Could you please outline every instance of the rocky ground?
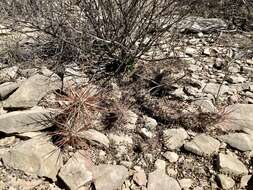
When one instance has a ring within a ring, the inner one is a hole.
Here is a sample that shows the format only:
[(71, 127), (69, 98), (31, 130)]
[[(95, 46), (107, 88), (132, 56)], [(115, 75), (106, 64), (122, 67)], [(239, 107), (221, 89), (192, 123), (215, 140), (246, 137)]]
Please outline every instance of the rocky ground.
[[(102, 80), (90, 80), (94, 74), (85, 70), (75, 63), (67, 64), (64, 82), (64, 91), (68, 90), (69, 86), (82, 86), (88, 83), (95, 89), (102, 89), (105, 96), (117, 103), (117, 110), (121, 111), (122, 116), (121, 120), (110, 117), (106, 121), (99, 116), (90, 128), (77, 134), (87, 142), (88, 148), (69, 147), (63, 150), (55, 145), (50, 133), (53, 123), (44, 121), (55, 112), (54, 104), (63, 105), (58, 99), (58, 91), (61, 87), (61, 80), (47, 64), (28, 65), (23, 63), (12, 65), (1, 59), (0, 68), (0, 135), (0, 189), (26, 190), (35, 189), (57, 189), (86, 190), (90, 189), (103, 190), (172, 190), (189, 189), (199, 190), (212, 189), (253, 189), (253, 84), (252, 80), (253, 64), (253, 54), (252, 49), (246, 48), (253, 45), (253, 33), (236, 31), (230, 32), (215, 32), (207, 35), (205, 28), (198, 28), (198, 32), (183, 35), (181, 39), (177, 41), (173, 51), (168, 56), (179, 58), (150, 62), (142, 60), (136, 65), (134, 72), (121, 78), (112, 78), (106, 83)], [(168, 48), (166, 44), (162, 48), (165, 52)], [(224, 23), (220, 21), (219, 24), (224, 28)]]

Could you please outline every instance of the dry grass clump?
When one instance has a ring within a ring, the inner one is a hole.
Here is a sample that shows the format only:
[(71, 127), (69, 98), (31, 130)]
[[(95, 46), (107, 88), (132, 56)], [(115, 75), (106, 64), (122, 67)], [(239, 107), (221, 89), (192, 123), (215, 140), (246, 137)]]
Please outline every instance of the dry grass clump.
[(70, 87), (67, 91), (65, 95), (58, 95), (58, 101), (57, 99), (58, 104), (59, 114), (55, 118), (51, 119), (54, 125), (54, 130), (48, 134), (50, 134), (54, 142), (59, 148), (63, 148), (67, 145), (71, 146), (74, 148), (80, 148), (85, 149), (89, 147), (85, 139), (80, 138), (78, 134), (83, 131), (87, 130), (92, 127), (93, 121), (94, 123), (96, 113), (104, 109), (100, 105), (102, 98), (101, 93), (96, 89), (90, 86), (89, 86), (79, 88), (75, 87)]

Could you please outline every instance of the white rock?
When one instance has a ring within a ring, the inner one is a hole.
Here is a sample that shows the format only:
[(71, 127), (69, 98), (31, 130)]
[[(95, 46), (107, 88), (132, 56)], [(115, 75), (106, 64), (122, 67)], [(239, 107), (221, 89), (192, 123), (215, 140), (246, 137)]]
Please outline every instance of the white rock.
[(134, 181), (140, 186), (146, 186), (147, 182), (147, 177), (145, 171), (142, 169), (140, 169), (135, 172), (137, 173), (134, 173), (133, 178)]
[(69, 189), (74, 190), (78, 189), (88, 183), (92, 180), (92, 162), (87, 159), (84, 154), (85, 154), (83, 151), (81, 152), (76, 152), (61, 169), (58, 176), (62, 179), (65, 184), (69, 187)]
[(40, 100), (49, 92), (60, 88), (61, 84), (59, 79), (57, 80), (51, 80), (51, 79), (47, 77), (42, 75), (36, 74), (28, 79), (20, 85), (20, 86), (8, 99), (4, 101), (4, 104), (3, 104), (5, 108), (30, 108), (37, 105)]
[(253, 176), (251, 175), (245, 175), (243, 176), (242, 177), (240, 183), (240, 187), (243, 188), (247, 187), (248, 185), (249, 180), (250, 182), (250, 178), (251, 180)]
[(168, 129), (163, 131), (163, 137), (164, 143), (167, 149), (170, 150), (176, 150), (180, 148), (184, 144), (185, 140), (188, 136), (187, 132), (182, 128), (178, 128), (180, 129)]
[(52, 111), (44, 109), (38, 109), (40, 108), (36, 109), (21, 111), (15, 111), (0, 115), (0, 131), (6, 133), (10, 134), (11, 133), (21, 133), (35, 131), (41, 130), (52, 126), (52, 123), (48, 122), (48, 118), (50, 118), (53, 113)]
[(35, 174), (39, 176), (46, 177), (56, 180), (56, 176), (59, 170), (63, 163), (62, 157), (59, 149), (47, 141), (47, 139), (41, 138), (39, 139), (31, 139), (24, 142), (18, 144), (11, 149), (7, 152), (2, 155), (2, 157), (4, 164), (10, 167), (21, 170), (29, 174)]
[(149, 174), (148, 183), (148, 185), (147, 190), (173, 190), (181, 190), (181, 188), (177, 181), (173, 178), (168, 176), (165, 172), (165, 170), (161, 170), (159, 169)]
[(132, 145), (133, 143), (133, 141), (131, 137), (126, 135), (119, 135), (113, 134), (109, 134), (108, 136), (110, 141), (114, 143), (116, 145), (123, 145), (121, 144), (126, 145)]
[(177, 154), (174, 152), (166, 151), (168, 152), (165, 152), (163, 156), (170, 162), (173, 163), (173, 162), (177, 162), (178, 158), (179, 158), (178, 154)]
[(220, 139), (231, 146), (232, 147), (242, 151), (249, 151), (253, 150), (253, 136), (245, 133), (231, 133), (231, 134), (220, 136), (219, 139)]
[(156, 120), (150, 117), (146, 116), (144, 116), (143, 119), (144, 119), (145, 127), (150, 130), (155, 130), (157, 126), (158, 125)]
[(179, 183), (182, 189), (183, 190), (187, 190), (192, 186), (193, 182), (193, 180), (188, 178), (184, 178), (184, 179), (179, 180)]
[(238, 176), (246, 174), (248, 174), (248, 170), (242, 162), (236, 158), (230, 155), (226, 155), (222, 153), (219, 153), (218, 160), (218, 165), (219, 169), (221, 172), (225, 172)]
[(227, 175), (220, 174), (218, 176), (217, 175), (218, 181), (221, 187), (226, 190), (226, 189), (230, 189), (235, 185), (235, 181), (231, 178), (226, 176)]
[(102, 133), (97, 131), (93, 129), (88, 129), (90, 130), (79, 132), (77, 135), (81, 138), (83, 138), (89, 141), (93, 144), (104, 147), (109, 148), (109, 140), (107, 136)]
[(188, 151), (198, 155), (201, 156), (210, 156), (215, 153), (218, 152), (220, 146), (220, 142), (219, 141), (215, 139), (210, 136), (204, 135), (206, 134), (201, 134), (197, 136), (193, 138), (193, 140), (184, 144), (184, 148)]
[(94, 183), (96, 190), (114, 190), (120, 188), (123, 183), (127, 177), (128, 175), (128, 171), (124, 166), (116, 165), (106, 165), (102, 164), (102, 165), (95, 166), (93, 169), (93, 175)]

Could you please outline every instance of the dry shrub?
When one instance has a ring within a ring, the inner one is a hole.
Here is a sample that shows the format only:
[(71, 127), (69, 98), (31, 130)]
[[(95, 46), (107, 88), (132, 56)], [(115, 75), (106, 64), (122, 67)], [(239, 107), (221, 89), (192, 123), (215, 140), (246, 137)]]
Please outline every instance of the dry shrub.
[(74, 59), (89, 60), (101, 64), (105, 70), (120, 73), (133, 68), (134, 64), (142, 55), (146, 53), (163, 38), (165, 33), (172, 29), (174, 25), (191, 12), (196, 4), (196, 0), (113, 0), (84, 0), (80, 1), (66, 0), (36, 0), (38, 1), (25, 0), (21, 1), (17, 0), (7, 0), (1, 2), (2, 14), (12, 23), (8, 26), (18, 30), (17, 26), (21, 25), (42, 33), (48, 36), (44, 44), (49, 54), (55, 56), (62, 62), (67, 62)]

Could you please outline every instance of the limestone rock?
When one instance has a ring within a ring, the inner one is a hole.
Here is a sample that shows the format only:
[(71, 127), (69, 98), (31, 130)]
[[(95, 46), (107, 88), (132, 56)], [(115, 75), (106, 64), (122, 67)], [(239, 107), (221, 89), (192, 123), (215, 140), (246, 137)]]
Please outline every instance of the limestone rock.
[(126, 110), (126, 115), (124, 116), (126, 124), (124, 126), (126, 129), (133, 130), (136, 128), (136, 123), (138, 119), (138, 115), (133, 112), (134, 111), (129, 110), (127, 112)]
[(232, 105), (225, 108), (227, 109), (223, 112), (227, 114), (226, 115), (224, 122), (220, 122), (219, 124), (216, 125), (224, 130), (234, 130), (243, 131), (247, 133), (250, 131), (253, 131), (253, 104), (235, 104), (237, 105)]
[(163, 190), (167, 190), (171, 189), (176, 190), (181, 190), (181, 188), (179, 184), (176, 179), (173, 178), (169, 176), (165, 173), (165, 170), (159, 169), (158, 169), (153, 172), (149, 174), (148, 182), (148, 186), (147, 190), (158, 190), (156, 189)]
[(108, 137), (110, 141), (116, 145), (132, 145), (133, 143), (133, 141), (131, 137), (126, 135), (119, 135), (113, 134), (109, 134)]
[(136, 183), (140, 186), (146, 186), (147, 181), (147, 177), (145, 171), (142, 169), (138, 169), (136, 172), (135, 174), (134, 172), (133, 179), (135, 182)]
[(61, 85), (60, 80), (54, 78), (54, 80), (42, 75), (36, 74), (28, 79), (22, 83), (20, 87), (6, 100), (4, 101), (3, 106), (6, 108), (29, 108), (37, 105), (40, 100), (49, 92), (60, 88)]
[(215, 139), (210, 136), (208, 136), (204, 134), (199, 134), (201, 135), (195, 136), (193, 140), (184, 144), (184, 148), (188, 151), (198, 155), (201, 156), (209, 156), (219, 151), (220, 142), (219, 141)]
[(85, 156), (83, 152), (76, 152), (61, 169), (58, 175), (69, 188), (69, 189), (74, 190), (76, 190), (83, 186), (92, 180), (92, 168), (91, 170), (92, 163), (91, 165), (92, 162), (88, 160)]
[(227, 28), (228, 26), (222, 19), (214, 18), (206, 18), (200, 17), (191, 16), (187, 17), (179, 22), (178, 27), (181, 31), (187, 31), (197, 33), (201, 32), (203, 33), (207, 33), (222, 30)]
[(218, 166), (220, 171), (232, 174), (236, 176), (245, 175), (243, 174), (248, 174), (248, 171), (244, 164), (241, 161), (234, 157), (230, 155), (222, 154), (224, 153), (219, 153), (218, 160)]
[(222, 188), (223, 189), (230, 189), (235, 185), (235, 181), (231, 178), (226, 176), (227, 175), (220, 174), (217, 176), (218, 182)]
[(173, 163), (173, 162), (177, 162), (177, 161), (179, 157), (177, 153), (168, 151), (166, 152), (165, 152), (163, 156), (170, 162)]
[(167, 149), (170, 150), (174, 150), (178, 149), (182, 146), (183, 146), (185, 140), (188, 136), (187, 132), (182, 128), (178, 128), (180, 129), (168, 129), (163, 131), (163, 137), (164, 143)]
[(92, 174), (93, 172), (93, 178), (96, 190), (114, 190), (120, 188), (123, 183), (127, 177), (128, 175), (128, 171), (124, 166), (116, 165), (100, 165), (93, 167)]
[(231, 134), (220, 136), (219, 139), (220, 139), (231, 146), (232, 147), (242, 151), (249, 151), (253, 150), (253, 136), (245, 133), (231, 133)]
[(155, 130), (156, 126), (158, 125), (156, 120), (150, 117), (146, 116), (144, 116), (143, 119), (144, 119), (145, 127), (150, 130)]
[(51, 111), (43, 109), (31, 109), (33, 110), (20, 111), (16, 111), (0, 115), (0, 131), (8, 134), (15, 133), (21, 133), (35, 131), (41, 130), (52, 126), (52, 124), (48, 122), (48, 117), (49, 117), (53, 114)]
[(79, 133), (78, 136), (87, 140), (94, 144), (96, 144), (96, 145), (108, 148), (109, 146), (109, 140), (107, 136), (93, 129), (88, 129), (90, 130), (84, 131)]
[[(203, 90), (203, 92), (211, 94), (214, 96), (218, 96), (217, 95), (219, 91), (219, 95), (221, 96), (226, 93), (231, 93), (231, 89), (228, 86), (224, 85), (223, 85), (220, 87), (220, 84), (214, 83), (208, 83)], [(220, 92), (219, 90), (220, 89)]]
[(7, 82), (5, 83), (4, 83), (0, 85), (0, 100), (3, 100), (4, 99), (18, 88), (19, 84), (18, 86), (18, 83), (14, 82)]
[(184, 178), (184, 179), (179, 180), (179, 183), (182, 189), (182, 190), (186, 190), (190, 189), (193, 183), (193, 180), (188, 178)]
[(38, 139), (34, 139), (28, 140), (18, 144), (8, 151), (3, 154), (2, 157), (4, 164), (15, 169), (18, 169), (28, 173), (29, 174), (35, 174), (39, 176), (51, 178), (51, 179), (55, 180), (58, 172), (63, 163), (62, 158), (60, 154), (60, 150), (56, 147), (43, 138)]

